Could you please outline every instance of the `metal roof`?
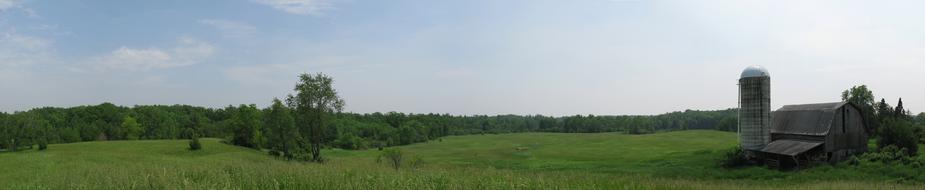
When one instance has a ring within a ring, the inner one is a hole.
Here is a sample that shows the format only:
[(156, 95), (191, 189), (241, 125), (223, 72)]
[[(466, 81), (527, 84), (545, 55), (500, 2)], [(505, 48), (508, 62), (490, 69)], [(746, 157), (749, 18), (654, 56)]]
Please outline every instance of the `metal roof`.
[(829, 130), (835, 119), (836, 110), (848, 104), (847, 102), (835, 102), (831, 103), (810, 104), (796, 105), (787, 105), (774, 112), (772, 118), (772, 122), (771, 133), (778, 134), (794, 134), (801, 135), (824, 136), (828, 134)]
[(763, 67), (759, 65), (753, 65), (748, 67), (741, 73), (740, 78), (755, 77), (770, 77), (770, 75), (768, 71)]
[(848, 103), (846, 102), (833, 102), (829, 103), (818, 103), (812, 104), (790, 105), (786, 105), (779, 109), (777, 110), (780, 111), (791, 111), (812, 110), (832, 110), (837, 109), (841, 107), (846, 104)]
[(823, 142), (805, 141), (791, 140), (784, 139), (780, 140), (777, 140), (770, 143), (764, 148), (760, 151), (764, 152), (777, 154), (791, 156), (795, 156), (819, 146), (823, 144)]

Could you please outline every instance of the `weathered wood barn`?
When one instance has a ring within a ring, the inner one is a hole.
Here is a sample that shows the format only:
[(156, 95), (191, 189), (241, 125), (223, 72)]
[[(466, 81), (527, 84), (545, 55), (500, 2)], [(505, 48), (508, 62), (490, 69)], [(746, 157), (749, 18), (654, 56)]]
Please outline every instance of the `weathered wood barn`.
[(786, 168), (803, 166), (815, 161), (839, 162), (848, 158), (853, 154), (867, 151), (868, 136), (861, 112), (855, 105), (845, 102), (795, 105), (787, 105), (772, 113), (771, 142), (760, 151), (764, 154), (765, 161), (768, 166)]

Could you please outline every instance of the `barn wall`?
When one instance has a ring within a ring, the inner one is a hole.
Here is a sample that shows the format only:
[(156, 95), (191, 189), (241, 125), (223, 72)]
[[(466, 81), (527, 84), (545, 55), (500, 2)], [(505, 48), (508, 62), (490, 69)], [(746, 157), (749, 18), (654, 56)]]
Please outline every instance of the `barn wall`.
[(836, 110), (828, 136), (826, 136), (826, 152), (834, 153), (834, 158), (840, 161), (844, 159), (849, 154), (863, 152), (867, 151), (867, 137), (860, 111), (856, 107), (846, 104), (846, 105)]
[(848, 123), (850, 121), (849, 130), (852, 134), (850, 144), (850, 148), (863, 152), (867, 151), (868, 136), (866, 131), (861, 112), (857, 108), (853, 106), (848, 105), (844, 106), (849, 110), (850, 116)]

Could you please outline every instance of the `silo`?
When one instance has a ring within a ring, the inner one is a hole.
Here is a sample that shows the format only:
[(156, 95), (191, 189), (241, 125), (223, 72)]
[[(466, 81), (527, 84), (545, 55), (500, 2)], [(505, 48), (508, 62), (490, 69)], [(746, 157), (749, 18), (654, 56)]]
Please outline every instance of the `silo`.
[(765, 147), (770, 141), (770, 76), (768, 72), (764, 67), (755, 65), (747, 67), (741, 74), (738, 85), (739, 87), (739, 118), (738, 122), (740, 143), (743, 149), (749, 151), (759, 150)]

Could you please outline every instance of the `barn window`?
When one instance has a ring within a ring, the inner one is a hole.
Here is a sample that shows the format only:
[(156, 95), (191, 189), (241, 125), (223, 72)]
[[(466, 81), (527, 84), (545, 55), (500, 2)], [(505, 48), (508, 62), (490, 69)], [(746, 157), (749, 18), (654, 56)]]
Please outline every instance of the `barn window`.
[(846, 133), (846, 128), (847, 122), (846, 124), (846, 119), (848, 112), (846, 106), (844, 109), (843, 107), (842, 119), (841, 117), (842, 121), (842, 129), (843, 133)]

